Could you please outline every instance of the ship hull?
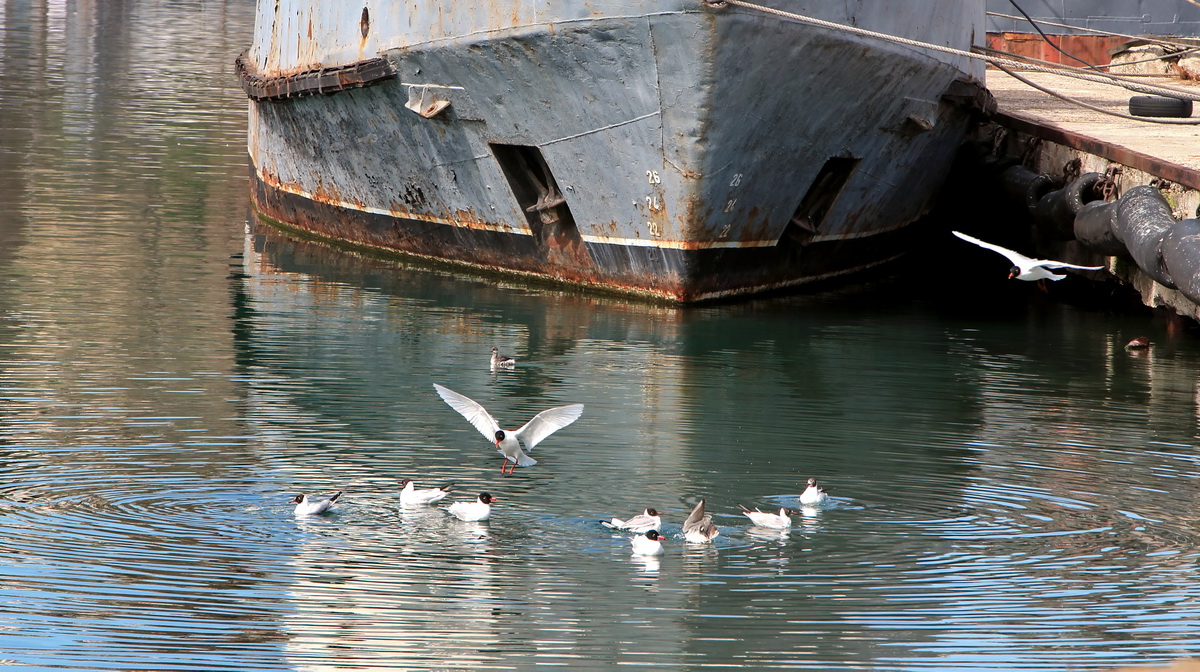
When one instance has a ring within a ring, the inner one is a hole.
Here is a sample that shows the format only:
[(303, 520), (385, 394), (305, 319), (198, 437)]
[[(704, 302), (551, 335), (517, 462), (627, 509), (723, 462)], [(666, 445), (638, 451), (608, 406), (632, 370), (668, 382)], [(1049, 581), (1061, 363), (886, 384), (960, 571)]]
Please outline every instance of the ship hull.
[[(732, 12), (697, 3), (664, 12), (614, 12), (608, 16), (514, 16), (511, 26), (480, 29), (462, 16), (435, 36), (365, 10), (358, 24), (321, 15), (313, 47), (288, 56), (276, 46), (288, 43), (278, 16), (258, 16), (276, 28), (258, 35), (242, 76), (251, 96), (249, 146), (255, 208), (267, 220), (344, 243), (471, 267), (687, 302), (780, 289), (860, 272), (894, 260), (907, 249), (911, 225), (929, 208), (971, 119), (971, 101), (963, 99), (963, 82), (979, 82), (983, 74), (965, 61), (742, 11)], [(924, 0), (926, 11), (946, 9), (952, 26), (928, 41), (969, 41), (976, 17), (963, 4)], [(887, 24), (882, 4), (876, 14), (833, 18), (899, 32), (917, 27)], [(352, 54), (335, 48), (347, 26), (358, 29), (359, 48)], [(300, 16), (323, 3), (296, 3), (282, 10)]]

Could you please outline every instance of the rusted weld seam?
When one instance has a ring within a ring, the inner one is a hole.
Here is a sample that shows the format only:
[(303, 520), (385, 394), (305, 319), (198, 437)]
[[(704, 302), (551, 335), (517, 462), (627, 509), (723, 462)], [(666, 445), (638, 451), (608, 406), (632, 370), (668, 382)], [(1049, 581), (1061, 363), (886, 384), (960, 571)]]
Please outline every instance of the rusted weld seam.
[(657, 110), (644, 115), (601, 127), (552, 140), (542, 143), (538, 146), (546, 146), (592, 134), (609, 130), (650, 118), (661, 114), (661, 111)]

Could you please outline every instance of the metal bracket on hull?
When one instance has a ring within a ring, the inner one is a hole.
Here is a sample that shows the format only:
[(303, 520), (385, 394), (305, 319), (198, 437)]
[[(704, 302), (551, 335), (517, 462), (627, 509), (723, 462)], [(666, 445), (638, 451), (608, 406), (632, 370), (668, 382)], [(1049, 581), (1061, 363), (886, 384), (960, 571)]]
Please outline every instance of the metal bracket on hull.
[(451, 101), (440, 97), (435, 93), (435, 89), (442, 89), (446, 87), (433, 87), (421, 85), (408, 85), (408, 100), (405, 104), (406, 108), (415, 112), (426, 119), (430, 119), (435, 117), (451, 105)]

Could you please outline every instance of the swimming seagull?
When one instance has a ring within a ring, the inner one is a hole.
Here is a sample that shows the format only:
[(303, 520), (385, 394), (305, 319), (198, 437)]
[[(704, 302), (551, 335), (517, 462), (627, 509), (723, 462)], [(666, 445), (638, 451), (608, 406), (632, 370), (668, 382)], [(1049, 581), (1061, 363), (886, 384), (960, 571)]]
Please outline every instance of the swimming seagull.
[(828, 499), (828, 495), (824, 489), (819, 486), (815, 478), (809, 478), (807, 481), (807, 486), (798, 499), (802, 505), (810, 506), (825, 503)]
[(793, 512), (786, 508), (780, 508), (778, 514), (763, 511), (757, 507), (753, 510), (739, 504), (743, 514), (749, 518), (754, 524), (763, 527), (777, 529), (785, 529), (790, 528), (791, 524), (790, 514)]
[(448, 483), (439, 487), (424, 489), (416, 489), (414, 481), (406, 478), (399, 481), (403, 488), (400, 495), (401, 506), (412, 507), (434, 504), (445, 498), (453, 487), (454, 483)]
[(482, 492), (474, 502), (454, 502), (447, 509), (448, 512), (461, 520), (469, 522), (480, 521), (489, 519), (491, 511), (491, 503), (496, 499), (487, 492)]
[(646, 508), (643, 513), (634, 516), (627, 520), (623, 520), (618, 518), (613, 518), (609, 521), (600, 521), (602, 525), (612, 529), (635, 532), (636, 533), (643, 533), (649, 530), (657, 530), (661, 525), (661, 517), (654, 508)]
[(506, 473), (511, 473), (517, 466), (528, 467), (538, 462), (524, 453), (521, 443), (525, 445), (525, 450), (531, 450), (552, 433), (574, 422), (582, 413), (584, 404), (574, 404), (552, 408), (541, 412), (516, 431), (504, 431), (483, 406), (467, 397), (435, 383), (435, 389), (445, 402), (462, 415), (487, 438), (493, 441), (505, 460), (502, 464), (502, 475), (512, 461), (512, 467)]
[(705, 501), (703, 497), (685, 520), (682, 527), (684, 535), (686, 541), (696, 543), (706, 543), (717, 537), (719, 533), (717, 526), (713, 524), (711, 515), (705, 514)]
[(631, 540), (632, 552), (637, 555), (653, 556), (663, 554), (664, 550), (661, 541), (662, 537), (657, 530), (651, 529), (635, 536)]
[(491, 351), (490, 368), (494, 370), (497, 368), (514, 368), (516, 363), (515, 359), (511, 357), (499, 355), (499, 351), (496, 347), (492, 347)]
[(309, 499), (305, 494), (299, 494), (289, 502), (295, 504), (294, 515), (299, 516), (322, 514), (330, 510), (343, 492), (339, 491), (331, 497), (326, 499), (316, 500)]
[(1049, 269), (1069, 268), (1083, 270), (1103, 270), (1105, 266), (1084, 266), (1050, 260), (1034, 259), (1000, 246), (989, 243), (957, 231), (951, 231), (954, 235), (962, 239), (998, 253), (1008, 258), (1013, 265), (1010, 269), (1008, 278), (1027, 281), (1050, 280), (1057, 281), (1067, 277), (1062, 274), (1055, 274)]

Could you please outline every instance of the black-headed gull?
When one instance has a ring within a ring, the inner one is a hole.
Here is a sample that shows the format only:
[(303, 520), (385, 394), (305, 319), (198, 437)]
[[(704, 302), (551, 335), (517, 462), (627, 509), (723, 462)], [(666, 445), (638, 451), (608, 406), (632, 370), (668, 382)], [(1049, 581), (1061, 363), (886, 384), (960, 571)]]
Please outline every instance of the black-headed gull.
[(298, 494), (290, 503), (295, 503), (294, 515), (298, 516), (315, 515), (327, 512), (333, 507), (342, 493), (341, 491), (326, 499), (314, 500), (309, 498), (304, 494)]
[(825, 503), (828, 499), (828, 495), (824, 489), (819, 486), (815, 478), (809, 478), (807, 481), (807, 486), (798, 499), (802, 505), (811, 506)]
[(439, 487), (424, 489), (417, 489), (413, 480), (405, 478), (399, 481), (403, 487), (400, 496), (401, 506), (414, 507), (433, 504), (439, 502), (447, 496), (453, 487), (454, 483), (448, 483)]
[(706, 543), (719, 536), (719, 529), (712, 521), (712, 516), (705, 513), (705, 500), (702, 498), (682, 524), (682, 528), (685, 540), (694, 543)]
[(469, 522), (486, 520), (490, 517), (491, 509), (491, 503), (496, 499), (487, 492), (482, 492), (473, 502), (456, 502), (447, 507), (448, 512), (461, 520)]
[(643, 513), (634, 516), (627, 520), (616, 518), (607, 521), (601, 520), (601, 524), (611, 529), (643, 533), (649, 530), (655, 530), (661, 527), (661, 517), (655, 508), (646, 508)]
[(995, 244), (989, 243), (957, 231), (951, 231), (955, 236), (984, 248), (998, 253), (1008, 258), (1013, 265), (1010, 269), (1009, 278), (1027, 281), (1049, 280), (1058, 281), (1067, 276), (1053, 273), (1050, 269), (1069, 268), (1083, 270), (1103, 270), (1105, 266), (1083, 266), (1052, 260), (1034, 259)]
[(492, 346), (491, 350), (490, 369), (503, 368), (514, 368), (516, 364), (516, 360), (512, 357), (504, 356), (499, 354), (498, 348)]
[(790, 528), (791, 524), (790, 514), (793, 512), (786, 508), (780, 508), (778, 514), (769, 512), (765, 512), (758, 508), (752, 510), (739, 504), (743, 514), (749, 518), (755, 525), (768, 528), (777, 529), (783, 529)]
[(631, 538), (632, 552), (637, 555), (652, 556), (663, 554), (664, 550), (661, 541), (662, 537), (657, 530), (652, 529)]
[(504, 431), (483, 406), (467, 397), (435, 383), (435, 389), (445, 402), (465, 418), (488, 439), (493, 441), (505, 460), (502, 464), (502, 475), (511, 462), (512, 466), (507, 473), (511, 473), (517, 466), (526, 467), (536, 464), (536, 460), (526, 455), (525, 450), (531, 450), (552, 433), (574, 422), (582, 413), (584, 404), (574, 404), (552, 408), (539, 413), (522, 427), (514, 431)]

